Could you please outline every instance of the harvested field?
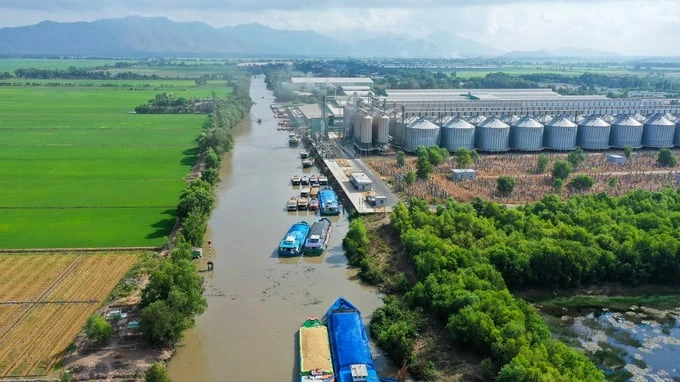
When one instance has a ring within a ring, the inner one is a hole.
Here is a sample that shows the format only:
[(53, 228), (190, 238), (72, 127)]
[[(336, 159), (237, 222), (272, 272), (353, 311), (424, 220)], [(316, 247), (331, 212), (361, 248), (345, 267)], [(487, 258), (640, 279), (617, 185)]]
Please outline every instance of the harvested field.
[(0, 257), (0, 377), (44, 376), (62, 357), (63, 352), (84, 325), (89, 315), (99, 308), (112, 289), (137, 260), (137, 255), (121, 254), (106, 255), (102, 254), (62, 255), (45, 254), (41, 255), (4, 255)]
[(328, 332), (325, 326), (308, 328), (300, 328), (301, 353), (303, 356), (302, 373), (316, 369), (320, 369), (326, 371), (332, 370), (331, 356), (330, 352)]
[[(452, 197), (459, 201), (468, 202), (477, 197), (506, 204), (523, 204), (540, 200), (544, 195), (555, 192), (550, 170), (556, 160), (567, 160), (567, 154), (557, 153), (545, 153), (549, 160), (546, 173), (536, 174), (535, 170), (538, 154), (510, 154), (482, 155), (469, 167), (477, 171), (477, 179), (452, 182), (450, 171), (456, 164), (453, 158), (437, 167), (429, 179), (409, 185), (404, 181), (407, 171), (416, 171), (416, 158), (408, 157), (404, 167), (398, 168), (394, 158), (370, 158), (364, 159), (377, 173), (393, 183), (397, 192), (410, 196), (414, 196), (428, 200), (441, 200)], [(675, 187), (678, 183), (677, 177), (680, 173), (677, 168), (661, 168), (656, 163), (657, 151), (641, 151), (635, 153), (625, 165), (606, 163), (606, 153), (588, 153), (586, 160), (570, 176), (559, 193), (563, 197), (579, 194), (591, 194), (603, 192), (613, 196), (620, 196), (631, 190), (640, 189), (651, 191), (658, 191), (670, 186)], [(582, 174), (590, 176), (594, 181), (593, 188), (584, 192), (571, 189), (568, 184), (574, 174)], [(497, 191), (497, 180), (499, 176), (509, 176), (515, 179), (516, 184), (512, 193), (508, 196), (501, 196)], [(607, 152), (624, 155), (622, 152)], [(673, 152), (678, 156), (678, 151)]]

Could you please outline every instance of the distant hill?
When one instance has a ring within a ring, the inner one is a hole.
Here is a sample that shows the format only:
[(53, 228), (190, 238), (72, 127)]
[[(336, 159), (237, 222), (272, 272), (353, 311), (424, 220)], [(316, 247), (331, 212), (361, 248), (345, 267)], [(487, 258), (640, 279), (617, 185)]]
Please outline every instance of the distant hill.
[(501, 55), (498, 57), (505, 58), (551, 58), (564, 57), (587, 58), (595, 58), (614, 57), (619, 56), (614, 53), (585, 48), (564, 47), (553, 50), (514, 51), (508, 52)]
[(62, 23), (46, 21), (30, 26), (7, 28), (0, 28), (0, 55), (64, 55), (134, 57), (155, 56), (218, 56), (239, 55), (313, 56), (400, 57), (461, 57), (494, 55), (500, 51), (475, 41), (448, 34), (416, 38), (400, 36), (389, 36), (348, 41), (341, 41), (312, 31), (282, 30), (273, 29), (259, 24), (250, 24), (221, 28), (216, 28), (201, 22), (176, 22), (163, 17), (147, 17), (132, 16), (120, 19), (106, 19), (89, 22)]

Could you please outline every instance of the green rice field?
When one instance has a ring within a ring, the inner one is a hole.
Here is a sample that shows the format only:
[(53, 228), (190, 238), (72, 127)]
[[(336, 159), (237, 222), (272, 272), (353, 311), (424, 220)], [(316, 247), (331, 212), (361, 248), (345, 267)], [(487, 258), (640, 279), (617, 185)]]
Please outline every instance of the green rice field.
[(149, 84), (150, 89), (131, 89), (117, 84), (102, 86), (96, 81), (79, 80), (75, 81), (57, 80), (62, 83), (71, 82), (69, 86), (0, 86), (0, 217), (0, 248), (58, 248), (130, 246), (157, 246), (164, 243), (175, 221), (174, 211), (180, 193), (186, 186), (185, 178), (196, 161), (196, 140), (207, 117), (203, 115), (138, 115), (131, 112), (135, 106), (146, 102), (162, 91), (185, 97), (210, 97), (213, 91), (222, 96), (228, 96), (232, 90), (222, 82), (214, 81), (197, 88), (191, 80), (119, 81), (123, 83)]

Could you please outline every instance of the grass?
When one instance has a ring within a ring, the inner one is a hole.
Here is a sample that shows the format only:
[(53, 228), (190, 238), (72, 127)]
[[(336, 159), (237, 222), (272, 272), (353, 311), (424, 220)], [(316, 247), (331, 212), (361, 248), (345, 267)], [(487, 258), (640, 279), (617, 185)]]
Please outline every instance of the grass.
[(101, 67), (107, 64), (112, 66), (117, 62), (122, 62), (127, 60), (107, 59), (51, 59), (29, 58), (2, 58), (0, 61), (0, 72), (13, 72), (17, 69), (24, 68), (47, 69), (51, 70), (58, 69), (64, 70), (72, 66), (78, 68), (88, 68)]
[(196, 161), (196, 140), (207, 117), (203, 115), (139, 115), (129, 113), (135, 106), (146, 102), (158, 93), (157, 86), (177, 86), (168, 91), (184, 97), (210, 97), (213, 91), (224, 97), (231, 94), (231, 89), (225, 86), (224, 81), (210, 81), (207, 86), (195, 87), (193, 81), (158, 80), (150, 82), (153, 88), (141, 90), (129, 90), (122, 87), (82, 86), (82, 81), (73, 81), (72, 86), (0, 86), (0, 214), (0, 248), (54, 248), (140, 246), (158, 246), (164, 244), (175, 221), (175, 209), (179, 194), (186, 185), (184, 178)]

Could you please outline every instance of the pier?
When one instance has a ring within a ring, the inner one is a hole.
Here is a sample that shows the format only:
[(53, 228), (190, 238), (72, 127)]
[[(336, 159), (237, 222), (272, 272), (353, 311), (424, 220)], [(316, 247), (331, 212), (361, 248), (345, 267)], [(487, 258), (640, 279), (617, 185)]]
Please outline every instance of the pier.
[[(359, 214), (390, 213), (399, 199), (392, 191), (390, 187), (362, 161), (346, 151), (346, 149), (334, 143), (324, 142), (322, 144), (314, 143), (310, 139), (305, 139), (305, 145), (309, 147), (312, 154), (316, 159), (322, 169), (332, 180), (332, 184), (346, 208), (350, 206)], [(376, 195), (385, 196), (385, 205), (376, 207), (367, 202), (367, 196), (370, 192), (357, 190), (350, 181), (350, 175), (353, 171), (363, 173), (372, 181), (372, 192)]]

